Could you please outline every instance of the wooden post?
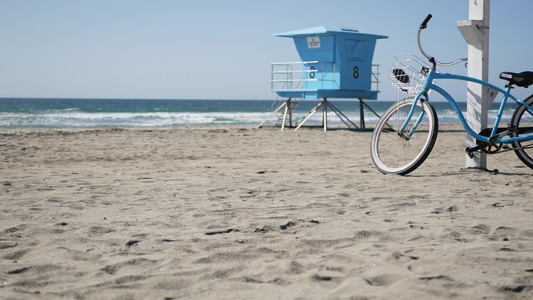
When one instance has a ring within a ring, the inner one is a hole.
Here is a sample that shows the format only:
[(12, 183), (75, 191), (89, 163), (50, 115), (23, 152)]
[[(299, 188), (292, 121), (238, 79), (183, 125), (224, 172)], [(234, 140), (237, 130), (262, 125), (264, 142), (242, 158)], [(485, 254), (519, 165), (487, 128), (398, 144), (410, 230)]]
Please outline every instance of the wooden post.
[[(474, 77), (486, 81), (488, 80), (489, 54), (489, 32), (490, 0), (469, 0), (469, 20), (459, 21), (457, 25), (463, 36), (468, 44), (468, 67), (467, 76)], [(494, 98), (490, 96), (490, 92), (488, 88), (479, 84), (468, 82), (467, 87), (467, 112), (466, 119), (474, 131), (479, 132), (487, 127), (487, 122), (488, 110)], [(476, 153), (472, 159), (466, 154), (466, 167), (485, 169), (487, 168), (487, 163), (486, 154), (482, 153)], [(476, 140), (468, 134), (466, 143), (468, 147), (474, 147), (476, 144)]]

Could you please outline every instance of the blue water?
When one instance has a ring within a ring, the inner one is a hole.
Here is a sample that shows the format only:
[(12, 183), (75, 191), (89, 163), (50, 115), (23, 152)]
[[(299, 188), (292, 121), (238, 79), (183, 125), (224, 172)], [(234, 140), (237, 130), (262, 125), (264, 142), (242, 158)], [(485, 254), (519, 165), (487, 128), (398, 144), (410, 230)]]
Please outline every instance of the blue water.
[[(148, 99), (144, 100), (132, 99), (40, 99), (2, 98), (0, 102), (0, 126), (33, 127), (128, 127), (222, 125), (258, 125), (267, 118), (280, 103), (272, 100), (158, 100)], [(359, 101), (333, 100), (331, 102), (351, 120), (359, 125)], [(457, 123), (458, 119), (448, 102), (432, 102), (438, 113), (440, 123)], [(319, 102), (307, 100), (302, 102), (295, 112), (294, 120), (298, 121)], [(371, 108), (381, 115), (394, 101), (365, 101)], [(370, 124), (375, 124), (379, 118), (371, 112), (365, 109), (365, 123)], [(322, 121), (322, 113), (317, 113), (305, 124), (310, 125), (320, 125)], [(328, 114), (328, 124), (343, 124), (331, 110)], [(510, 119), (516, 106), (511, 106), (504, 112), (504, 119)], [(489, 118), (493, 117), (497, 112), (498, 107), (494, 104), (489, 111)], [(278, 117), (273, 117), (264, 125), (275, 125), (278, 121)], [(460, 103), (461, 110), (466, 112), (466, 103)]]

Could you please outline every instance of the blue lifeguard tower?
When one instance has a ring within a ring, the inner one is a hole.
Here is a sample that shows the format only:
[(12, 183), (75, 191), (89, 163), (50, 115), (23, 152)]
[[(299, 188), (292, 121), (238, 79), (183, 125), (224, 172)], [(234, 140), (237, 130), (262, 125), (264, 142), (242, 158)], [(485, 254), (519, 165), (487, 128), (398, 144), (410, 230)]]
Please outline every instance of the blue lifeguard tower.
[[(360, 99), (360, 127), (365, 128), (363, 107), (365, 99), (372, 100), (377, 100), (379, 66), (371, 64), (377, 39), (384, 39), (388, 36), (363, 33), (353, 29), (337, 27), (329, 28), (321, 26), (278, 34), (274, 36), (293, 38), (296, 47), (302, 62), (280, 63), (271, 63), (271, 92), (275, 92), (279, 97), (286, 98), (260, 126), (281, 109), (285, 108), (282, 124), (282, 131), (285, 126), (300, 128), (321, 106), (323, 110), (323, 128), (327, 130), (327, 109), (328, 107), (349, 127), (358, 127), (326, 99), (331, 98), (343, 98)], [(301, 121), (293, 125), (292, 119), (294, 110), (301, 100), (309, 99), (323, 99)]]

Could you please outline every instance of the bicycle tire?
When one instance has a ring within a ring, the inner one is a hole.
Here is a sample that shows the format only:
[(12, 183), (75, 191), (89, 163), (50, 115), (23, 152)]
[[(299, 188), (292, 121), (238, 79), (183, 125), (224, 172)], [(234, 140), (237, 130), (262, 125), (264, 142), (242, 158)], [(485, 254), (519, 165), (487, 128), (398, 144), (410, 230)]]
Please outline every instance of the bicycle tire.
[[(533, 127), (533, 112), (529, 113), (526, 106), (522, 105), (519, 105), (513, 114), (511, 121), (511, 125), (514, 129), (511, 135), (513, 137), (517, 137), (525, 135), (533, 135), (532, 129)], [(516, 141), (512, 142), (515, 153), (522, 162), (529, 167), (533, 169), (533, 140), (520, 142)], [(530, 95), (524, 102), (530, 106), (533, 106), (533, 95)]]
[(423, 99), (418, 100), (414, 115), (403, 133), (408, 133), (413, 127), (413, 123), (417, 120), (417, 116), (424, 112), (422, 121), (412, 134), (409, 139), (402, 137), (399, 131), (414, 103), (414, 98), (408, 98), (400, 101), (389, 108), (383, 115), (378, 122), (373, 132), (371, 143), (371, 155), (374, 166), (381, 172), (385, 174), (394, 174), (405, 175), (417, 169), (426, 159), (429, 155), (436, 141), (438, 132), (438, 120), (436, 112), (432, 105)]

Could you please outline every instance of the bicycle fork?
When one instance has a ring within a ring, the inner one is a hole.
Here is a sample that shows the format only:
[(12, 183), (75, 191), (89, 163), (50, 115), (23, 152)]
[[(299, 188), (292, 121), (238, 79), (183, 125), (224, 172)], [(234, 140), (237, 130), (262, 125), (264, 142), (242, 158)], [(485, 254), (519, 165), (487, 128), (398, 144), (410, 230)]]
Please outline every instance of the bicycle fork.
[(422, 110), (416, 121), (413, 126), (409, 131), (407, 135), (404, 133), (406, 128), (414, 114), (417, 104), (418, 100), (423, 101), (425, 100), (419, 98), (414, 101), (409, 113), (404, 123), (397, 133), (400, 137), (407, 141), (409, 141), (414, 132), (417, 128), (425, 115), (425, 112), (422, 106)]

